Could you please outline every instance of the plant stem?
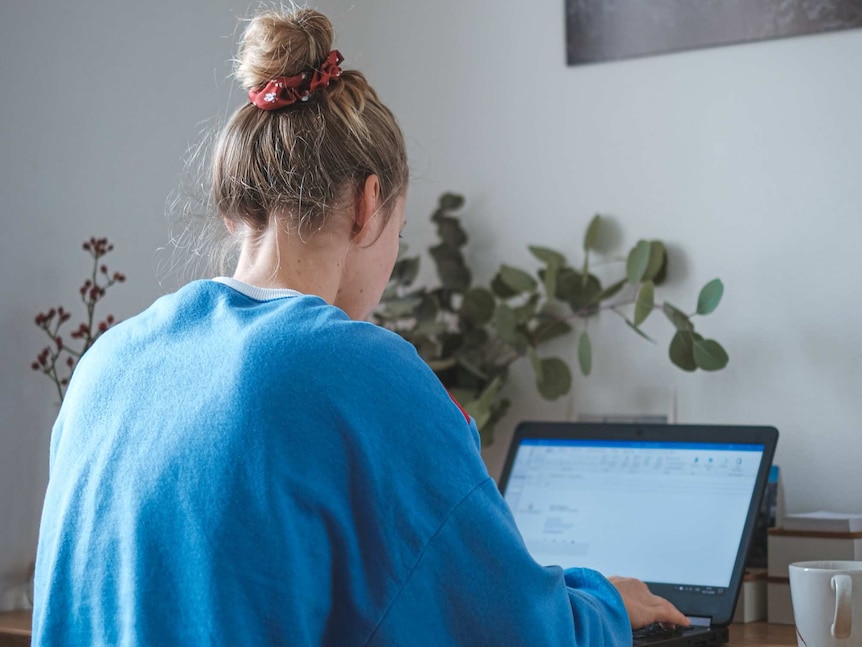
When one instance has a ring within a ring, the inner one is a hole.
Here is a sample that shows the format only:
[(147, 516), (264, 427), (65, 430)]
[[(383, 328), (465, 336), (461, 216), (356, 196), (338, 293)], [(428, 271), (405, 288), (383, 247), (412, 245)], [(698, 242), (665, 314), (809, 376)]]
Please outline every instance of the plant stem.
[(566, 322), (563, 318), (554, 318), (549, 322), (543, 325), (545, 326), (543, 330), (542, 325), (537, 328), (534, 334), (534, 338), (539, 338), (550, 333), (554, 327)]

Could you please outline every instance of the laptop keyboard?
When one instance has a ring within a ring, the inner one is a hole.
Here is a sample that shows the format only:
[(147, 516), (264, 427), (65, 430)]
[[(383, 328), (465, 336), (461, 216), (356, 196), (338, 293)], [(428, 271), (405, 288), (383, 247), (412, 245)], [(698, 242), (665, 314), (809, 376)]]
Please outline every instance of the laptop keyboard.
[(632, 630), (633, 639), (641, 641), (657, 640), (671, 637), (680, 636), (691, 628), (682, 627), (675, 625), (656, 622), (641, 628)]

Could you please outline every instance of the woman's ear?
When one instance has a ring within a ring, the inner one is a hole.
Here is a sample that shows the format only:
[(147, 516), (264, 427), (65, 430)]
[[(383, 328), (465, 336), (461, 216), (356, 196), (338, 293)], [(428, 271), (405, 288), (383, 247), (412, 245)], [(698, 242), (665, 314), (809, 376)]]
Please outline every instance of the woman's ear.
[(230, 219), (225, 217), (223, 221), (227, 229), (231, 235), (235, 235), (236, 231), (236, 223)]
[(358, 186), (354, 200), (353, 209), (353, 223), (352, 232), (355, 240), (362, 240), (372, 229), (371, 224), (374, 216), (379, 210), (381, 206), (380, 201), (381, 189), (378, 175), (371, 174)]

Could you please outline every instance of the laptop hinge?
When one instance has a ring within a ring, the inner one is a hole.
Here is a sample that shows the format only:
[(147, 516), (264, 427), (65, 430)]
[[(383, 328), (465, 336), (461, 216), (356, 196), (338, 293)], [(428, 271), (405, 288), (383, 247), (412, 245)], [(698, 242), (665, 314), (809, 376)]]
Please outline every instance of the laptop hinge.
[(709, 628), (711, 625), (711, 617), (695, 616), (689, 615), (687, 617), (693, 627), (704, 627)]

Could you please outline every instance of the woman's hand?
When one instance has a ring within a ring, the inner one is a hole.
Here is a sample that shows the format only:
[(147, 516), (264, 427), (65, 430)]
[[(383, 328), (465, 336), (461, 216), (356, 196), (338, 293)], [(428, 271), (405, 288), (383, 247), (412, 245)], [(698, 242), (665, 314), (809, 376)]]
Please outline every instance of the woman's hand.
[(689, 620), (667, 600), (651, 593), (645, 583), (636, 579), (613, 576), (608, 579), (618, 590), (622, 598), (633, 629), (636, 629), (655, 622), (669, 623), (685, 627), (691, 626)]

